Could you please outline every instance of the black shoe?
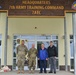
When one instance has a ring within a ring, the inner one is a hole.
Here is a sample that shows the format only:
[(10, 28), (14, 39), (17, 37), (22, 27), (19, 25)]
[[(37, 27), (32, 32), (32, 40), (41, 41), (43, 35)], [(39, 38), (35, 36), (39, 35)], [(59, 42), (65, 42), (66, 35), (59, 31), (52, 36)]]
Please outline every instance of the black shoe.
[(51, 70), (49, 73), (53, 73)]
[(56, 72), (53, 73), (56, 74)]
[(43, 72), (46, 73), (48, 72)]

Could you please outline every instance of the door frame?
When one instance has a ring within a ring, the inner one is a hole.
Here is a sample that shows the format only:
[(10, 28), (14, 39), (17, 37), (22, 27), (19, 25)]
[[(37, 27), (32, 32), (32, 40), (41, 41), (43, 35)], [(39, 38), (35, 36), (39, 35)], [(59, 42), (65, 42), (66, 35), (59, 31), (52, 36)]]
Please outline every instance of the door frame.
[[(74, 69), (71, 68), (72, 63), (71, 65), (71, 59), (75, 60), (74, 59), (73, 55), (72, 57), (71, 54), (71, 47), (70, 49), (70, 71), (73, 71), (74, 73)], [(73, 43), (73, 39), (70, 39), (70, 43), (72, 41)], [(74, 50), (74, 49), (73, 48), (73, 50)]]

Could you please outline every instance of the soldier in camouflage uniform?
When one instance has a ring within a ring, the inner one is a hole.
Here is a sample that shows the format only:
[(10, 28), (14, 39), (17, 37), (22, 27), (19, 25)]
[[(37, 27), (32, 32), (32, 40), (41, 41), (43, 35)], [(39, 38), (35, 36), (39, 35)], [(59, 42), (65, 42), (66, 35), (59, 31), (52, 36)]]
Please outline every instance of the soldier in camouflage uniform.
[[(32, 73), (30, 72), (34, 73), (36, 62), (37, 50), (38, 49), (36, 49), (34, 44), (32, 44), (32, 49), (31, 47), (28, 53), (29, 63), (29, 72)], [(30, 70), (33, 69), (32, 71)]]
[(27, 54), (28, 50), (26, 46), (23, 44), (25, 43), (23, 39), (21, 42), (21, 45), (17, 46), (17, 63), (18, 69), (18, 73), (20, 73), (20, 70), (23, 74), (24, 72), (24, 68), (25, 56)]

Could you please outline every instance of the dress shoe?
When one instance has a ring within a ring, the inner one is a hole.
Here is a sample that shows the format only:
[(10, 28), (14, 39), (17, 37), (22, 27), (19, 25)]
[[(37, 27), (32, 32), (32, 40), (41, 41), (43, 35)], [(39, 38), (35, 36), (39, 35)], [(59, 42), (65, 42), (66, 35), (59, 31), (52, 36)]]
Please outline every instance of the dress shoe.
[(53, 73), (56, 74), (56, 72)]
[(51, 70), (49, 73), (53, 73)]

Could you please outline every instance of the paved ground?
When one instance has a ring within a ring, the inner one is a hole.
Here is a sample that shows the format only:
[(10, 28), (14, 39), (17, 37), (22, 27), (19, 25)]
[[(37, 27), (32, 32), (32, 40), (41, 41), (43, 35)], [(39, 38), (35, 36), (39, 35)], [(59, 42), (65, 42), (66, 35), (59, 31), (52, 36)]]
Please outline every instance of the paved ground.
[[(62, 71), (59, 71), (55, 74), (52, 73), (52, 74), (47, 73), (46, 75), (74, 75), (74, 73)], [(12, 71), (10, 72), (0, 73), (0, 75), (22, 75), (24, 74), (17, 74), (16, 71)], [(30, 74), (33, 75), (44, 75), (44, 73), (40, 74), (39, 73), (37, 70), (34, 74)], [(25, 72), (24, 75), (25, 75), (25, 74), (30, 75), (27, 70), (26, 72), (25, 70)]]

